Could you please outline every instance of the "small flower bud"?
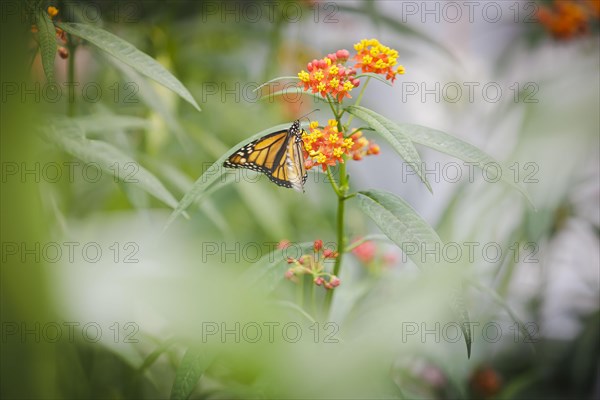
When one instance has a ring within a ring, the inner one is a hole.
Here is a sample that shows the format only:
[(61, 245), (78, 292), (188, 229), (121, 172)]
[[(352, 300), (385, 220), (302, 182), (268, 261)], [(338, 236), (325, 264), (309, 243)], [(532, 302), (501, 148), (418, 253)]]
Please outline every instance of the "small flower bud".
[(287, 263), (290, 264), (294, 263), (298, 260), (295, 260), (295, 259), (291, 257), (287, 257)]
[(314, 278), (313, 282), (317, 285), (320, 286), (324, 283), (324, 279), (322, 277), (318, 276), (319, 277)]
[(345, 49), (341, 49), (343, 50), (338, 50), (336, 53), (337, 58), (341, 61), (345, 61), (349, 59), (350, 53)]
[(336, 287), (340, 285), (341, 281), (340, 280), (337, 276), (333, 275), (331, 275), (330, 280), (329, 282), (332, 287)]
[(277, 248), (279, 250), (285, 249), (290, 246), (290, 241), (286, 239), (283, 239), (278, 243)]
[(315, 252), (319, 252), (323, 247), (323, 241), (319, 239), (317, 240), (315, 240), (314, 243), (313, 247)]
[(323, 252), (324, 257), (327, 258), (336, 258), (338, 253), (330, 249), (325, 249)]
[(59, 56), (63, 59), (67, 59), (68, 57), (68, 50), (65, 48), (61, 46), (59, 47), (58, 48), (58, 52)]
[(376, 144), (371, 144), (368, 149), (367, 154), (371, 155), (375, 155), (379, 154), (380, 150), (379, 146)]
[(292, 269), (288, 269), (285, 273), (284, 275), (285, 279), (291, 280), (295, 275), (293, 270)]
[(49, 6), (47, 9), (47, 11), (48, 15), (52, 18), (56, 16), (58, 14), (58, 10), (57, 8), (53, 6)]

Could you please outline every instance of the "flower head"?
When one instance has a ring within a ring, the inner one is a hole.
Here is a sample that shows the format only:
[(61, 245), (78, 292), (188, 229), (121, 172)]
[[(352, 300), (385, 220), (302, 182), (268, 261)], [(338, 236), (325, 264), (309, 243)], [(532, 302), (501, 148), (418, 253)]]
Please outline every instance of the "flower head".
[(320, 165), (324, 171), (330, 166), (334, 166), (338, 163), (343, 163), (345, 155), (352, 157), (355, 160), (360, 160), (366, 155), (375, 154), (379, 154), (379, 147), (363, 137), (361, 132), (357, 131), (348, 137), (344, 137), (343, 133), (338, 130), (338, 124), (335, 119), (331, 119), (325, 127), (320, 127), (318, 121), (311, 122), (308, 132), (304, 132), (302, 137), (305, 150), (306, 168), (309, 169), (316, 165)]
[(304, 90), (311, 90), (312, 93), (317, 93), (326, 99), (328, 94), (340, 102), (346, 97), (351, 97), (349, 93), (353, 88), (359, 86), (360, 81), (355, 78), (356, 70), (343, 65), (348, 59), (350, 55), (347, 50), (339, 50), (335, 53), (328, 54), (325, 58), (318, 60), (315, 59), (307, 64), (307, 71), (303, 70), (297, 74), (300, 80), (299, 85), (304, 87)]
[(384, 75), (387, 80), (395, 81), (397, 74), (404, 74), (404, 67), (401, 65), (397, 65), (398, 52), (395, 50), (381, 44), (375, 39), (364, 39), (354, 45), (354, 49), (358, 52), (354, 58), (359, 62), (354, 66), (364, 72), (370, 72)]
[(52, 18), (54, 18), (58, 13), (59, 12), (57, 8), (53, 6), (49, 6), (48, 8), (47, 6), (47, 11), (48, 15)]
[(585, 33), (588, 29), (589, 19), (598, 18), (598, 12), (599, 6), (593, 2), (582, 3), (571, 0), (554, 1), (552, 7), (542, 6), (537, 10), (537, 20), (557, 39), (569, 39)]

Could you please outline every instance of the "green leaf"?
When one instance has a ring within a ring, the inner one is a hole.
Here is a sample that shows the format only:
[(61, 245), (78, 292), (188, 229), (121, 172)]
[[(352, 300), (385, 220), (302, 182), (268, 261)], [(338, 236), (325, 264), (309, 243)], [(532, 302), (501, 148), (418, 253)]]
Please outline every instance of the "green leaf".
[[(364, 192), (359, 192), (357, 195), (361, 209), (370, 217), (391, 240), (398, 245), (407, 256), (417, 265), (422, 268), (433, 265), (435, 261), (428, 262), (426, 256), (438, 257), (434, 253), (440, 254), (444, 244), (432, 227), (428, 224), (402, 199), (390, 193), (372, 190)], [(454, 288), (451, 294), (450, 305), (455, 313), (466, 343), (468, 357), (470, 358), (472, 338), (468, 311), (466, 308), (461, 288)]]
[(483, 169), (488, 168), (488, 165), (492, 165), (499, 170), (501, 180), (519, 191), (529, 202), (535, 210), (534, 205), (526, 190), (516, 183), (510, 178), (513, 176), (508, 169), (486, 153), (474, 146), (460, 139), (438, 130), (417, 125), (401, 123), (396, 125), (398, 131), (401, 132), (414, 142), (431, 148), (470, 163)]
[(410, 139), (400, 131), (395, 123), (369, 109), (359, 106), (348, 106), (344, 110), (366, 122), (371, 128), (389, 142), (392, 146), (404, 160), (418, 175), (431, 193), (432, 189), (423, 171), (423, 163), (416, 149)]
[(271, 83), (282, 80), (299, 80), (298, 76), (280, 76), (282, 77), (277, 77), (270, 80), (262, 84), (252, 91), (255, 92), (259, 90), (263, 87)]
[(389, 238), (402, 249), (402, 250), (417, 266), (424, 267), (435, 263), (427, 260), (426, 256), (431, 254), (427, 254), (422, 251), (437, 249), (437, 254), (442, 249), (443, 243), (433, 228), (402, 199), (390, 193), (379, 191), (371, 190), (357, 193), (359, 205), (363, 212), (370, 217)]
[(535, 341), (527, 329), (527, 325), (520, 319), (512, 309), (500, 295), (493, 289), (474, 280), (470, 279), (468, 283), (479, 290), (486, 293), (500, 306), (504, 309), (517, 325), (524, 337), (524, 342), (530, 344), (530, 348), (534, 354), (536, 349), (532, 346)]
[(260, 132), (240, 142), (234, 146), (210, 166), (194, 183), (192, 187), (183, 197), (165, 224), (165, 229), (184, 211), (193, 203), (205, 195), (207, 190), (225, 174), (230, 170), (223, 167), (223, 163), (227, 158), (241, 147), (257, 139), (270, 133), (289, 128), (292, 123), (286, 123), (270, 128)]
[(48, 14), (43, 10), (39, 10), (36, 14), (36, 24), (38, 28), (38, 32), (39, 44), (43, 67), (48, 83), (54, 83), (55, 79), (54, 69), (54, 65), (57, 49), (55, 28), (53, 23)]
[(83, 130), (86, 135), (89, 132), (94, 132), (113, 133), (120, 130), (133, 129), (148, 129), (151, 125), (150, 121), (139, 117), (110, 114), (93, 114), (91, 115), (83, 116), (71, 118), (70, 121), (78, 125)]
[(132, 68), (120, 62), (112, 56), (106, 56), (107, 60), (124, 75), (127, 80), (123, 89), (129, 90), (131, 88), (138, 90), (136, 94), (152, 110), (162, 117), (170, 132), (172, 132), (180, 143), (189, 156), (193, 150), (192, 143), (185, 131), (178, 121), (175, 114), (172, 109), (158, 93), (153, 86), (151, 82), (144, 78)]
[[(301, 95), (305, 95), (313, 98), (318, 102), (322, 102), (327, 103), (327, 99), (324, 98), (317, 93), (311, 93), (313, 92), (303, 90), (301, 87), (289, 87), (261, 97), (260, 100), (267, 100), (271, 103), (275, 97), (282, 96), (289, 96), (294, 94)], [(294, 102), (298, 100), (294, 99), (296, 98), (288, 100), (290, 102)]]
[(86, 139), (83, 130), (76, 124), (67, 120), (63, 120), (51, 126), (46, 135), (50, 141), (54, 143), (66, 152), (86, 163), (94, 165), (110, 176), (114, 176), (118, 180), (138, 187), (173, 208), (177, 207), (177, 201), (155, 176), (134, 160), (110, 144), (103, 141)]
[(211, 364), (215, 356), (208, 348), (190, 348), (185, 353), (177, 370), (170, 396), (170, 400), (184, 400), (189, 398), (201, 377)]
[(392, 83), (384, 77), (378, 74), (368, 72), (366, 73), (362, 73), (360, 74), (355, 76), (355, 78), (368, 77), (373, 78), (384, 83), (389, 86), (392, 86)]
[(464, 293), (463, 295), (464, 290), (463, 285), (458, 286), (460, 287), (455, 287), (451, 295), (450, 305), (457, 319), (464, 337), (467, 350), (467, 355), (470, 359), (471, 351), (472, 337), (471, 333), (470, 324), (470, 319), (468, 311), (465, 304)]
[(200, 111), (200, 108), (190, 93), (181, 82), (159, 63), (151, 57), (136, 48), (136, 47), (122, 39), (102, 29), (95, 26), (78, 23), (57, 23), (60, 28), (69, 33), (84, 39), (121, 61), (176, 93)]

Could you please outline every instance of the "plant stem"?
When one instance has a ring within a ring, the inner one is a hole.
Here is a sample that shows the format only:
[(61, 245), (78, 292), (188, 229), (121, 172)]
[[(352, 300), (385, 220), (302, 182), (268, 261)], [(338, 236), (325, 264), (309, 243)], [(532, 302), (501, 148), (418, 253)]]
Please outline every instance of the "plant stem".
[(304, 306), (304, 282), (305, 278), (304, 274), (303, 274), (299, 276), (299, 280), (298, 284), (296, 288), (296, 303), (297, 303), (299, 307), (303, 308)]
[[(344, 234), (344, 218), (346, 195), (348, 189), (348, 185), (346, 171), (346, 164), (341, 162), (339, 167), (340, 179), (340, 183), (336, 192), (338, 199), (337, 222), (336, 221), (337, 229), (337, 248), (338, 254), (335, 261), (333, 272), (334, 275), (339, 277), (344, 250), (346, 246)], [(329, 289), (326, 294), (325, 299), (325, 315), (328, 315), (332, 302), (334, 289)]]

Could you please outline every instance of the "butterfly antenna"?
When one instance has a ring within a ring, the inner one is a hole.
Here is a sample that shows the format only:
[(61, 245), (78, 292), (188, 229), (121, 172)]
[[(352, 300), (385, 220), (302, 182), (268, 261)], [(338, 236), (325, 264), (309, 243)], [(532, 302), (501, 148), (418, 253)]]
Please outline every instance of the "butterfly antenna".
[(321, 110), (317, 108), (318, 109), (315, 109), (309, 112), (298, 118), (298, 120), (305, 118), (309, 119), (307, 120), (310, 122), (311, 122), (309, 118), (306, 117), (309, 115), (314, 112), (319, 111)]

